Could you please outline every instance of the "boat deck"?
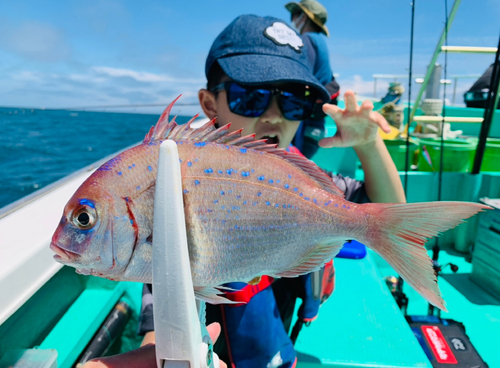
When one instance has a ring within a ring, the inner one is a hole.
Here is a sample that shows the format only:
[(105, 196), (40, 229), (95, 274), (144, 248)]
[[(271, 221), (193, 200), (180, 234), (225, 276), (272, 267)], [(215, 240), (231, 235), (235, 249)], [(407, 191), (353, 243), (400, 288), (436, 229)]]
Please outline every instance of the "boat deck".
[[(396, 274), (394, 270), (378, 255), (370, 251), (368, 257), (363, 260), (336, 259), (336, 289), (331, 298), (322, 306), (318, 320), (302, 330), (299, 336), (296, 347), (300, 354), (298, 368), (304, 368), (323, 366), (342, 367), (431, 367), (430, 363), (418, 344), (384, 282), (383, 277)], [(462, 256), (442, 251), (439, 259), (441, 264), (452, 263), (459, 266), (459, 271), (454, 275), (448, 267), (439, 281), (449, 313), (442, 313), (442, 318), (451, 319), (461, 322), (466, 326), (466, 333), (481, 356), (491, 367), (500, 367), (500, 356), (497, 351), (498, 339), (500, 335), (500, 301), (469, 280), (472, 267)], [(409, 299), (408, 315), (426, 315), (428, 303), (405, 283), (404, 291)]]

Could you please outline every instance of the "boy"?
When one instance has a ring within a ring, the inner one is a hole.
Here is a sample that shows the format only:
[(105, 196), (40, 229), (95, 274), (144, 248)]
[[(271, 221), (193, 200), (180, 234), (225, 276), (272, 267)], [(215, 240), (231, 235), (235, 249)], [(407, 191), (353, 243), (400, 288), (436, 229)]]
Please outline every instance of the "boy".
[[(214, 41), (206, 62), (207, 88), (199, 91), (199, 100), (204, 113), (211, 119), (217, 117), (219, 126), (232, 122), (230, 130), (243, 129), (242, 135), (256, 133), (256, 139), (266, 139), (282, 148), (288, 149), (301, 121), (309, 117), (316, 99), (329, 102), (330, 96), (322, 85), (311, 73), (301, 38), (283, 22), (274, 18), (245, 15), (236, 19)], [(215, 345), (221, 359), (238, 367), (291, 367), (295, 365), (295, 352), (286, 330), (276, 313), (278, 306), (268, 279), (258, 285), (258, 293), (253, 287), (230, 297), (245, 299), (248, 303), (241, 306), (207, 306), (207, 322), (216, 321), (223, 323), (222, 343)], [(388, 131), (388, 124), (382, 116), (372, 111), (373, 105), (367, 100), (358, 108), (353, 92), (345, 92), (346, 112), (333, 105), (324, 105), (324, 111), (333, 117), (339, 128), (335, 137), (323, 139), (320, 143), (323, 147), (340, 147), (353, 146), (362, 162), (365, 173), (365, 185), (348, 178), (335, 176), (334, 180), (351, 201), (365, 201), (365, 193), (372, 202), (404, 202), (405, 198), (397, 171), (382, 141), (377, 134), (378, 127)], [(149, 322), (151, 330), (152, 319), (143, 317), (143, 326)], [(291, 289), (300, 288), (295, 282)], [(230, 285), (239, 289), (243, 285)], [(291, 285), (282, 285), (285, 289)]]
[[(308, 118), (317, 100), (329, 101), (329, 94), (311, 73), (301, 38), (282, 21), (275, 18), (247, 15), (236, 18), (214, 41), (206, 62), (207, 88), (199, 91), (200, 105), (208, 118), (218, 117), (219, 126), (232, 122), (230, 130), (243, 129), (242, 135), (256, 133), (256, 139), (264, 139), (285, 149), (293, 149), (290, 144), (301, 121)], [(308, 282), (307, 277), (280, 281), (278, 286), (269, 287), (272, 281), (264, 277), (259, 285), (251, 286), (230, 284), (231, 288), (242, 289), (227, 297), (248, 303), (237, 306), (220, 305), (216, 306), (207, 305), (207, 323), (214, 321), (222, 323), (222, 333), (214, 349), (221, 359), (235, 367), (295, 367), (296, 355), (279, 313), (293, 308), (296, 293), (308, 288), (303, 281)], [(324, 147), (340, 147), (353, 146), (362, 162), (365, 172), (366, 184), (338, 176), (333, 176), (333, 180), (345, 193), (348, 200), (359, 202), (369, 200), (376, 202), (405, 202), (404, 193), (396, 168), (377, 132), (379, 126), (385, 131), (389, 130), (388, 124), (382, 116), (372, 111), (373, 105), (366, 100), (359, 108), (352, 92), (345, 93), (345, 112), (334, 105), (325, 105), (323, 110), (337, 121), (338, 131), (334, 137), (323, 139), (319, 144)], [(140, 332), (146, 333), (143, 345), (154, 341), (152, 306), (149, 286), (145, 286)], [(145, 363), (153, 359), (150, 351), (144, 354)], [(276, 301), (275, 293), (280, 301), (279, 306)], [(128, 364), (124, 358), (123, 367)]]

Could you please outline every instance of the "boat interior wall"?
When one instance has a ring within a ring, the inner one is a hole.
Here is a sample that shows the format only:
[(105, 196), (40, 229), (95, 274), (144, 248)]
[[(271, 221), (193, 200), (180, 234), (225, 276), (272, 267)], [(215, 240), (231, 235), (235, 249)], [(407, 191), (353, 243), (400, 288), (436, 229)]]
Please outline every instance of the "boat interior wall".
[(0, 243), (0, 301), (0, 325), (8, 318), (58, 271), (62, 266), (53, 260), (53, 253), (49, 248), (53, 229), (57, 227), (62, 214), (62, 209), (79, 186), (92, 173), (86, 172), (75, 177), (58, 188), (30, 203), (7, 215), (0, 220), (0, 231), (2, 235)]
[[(467, 173), (444, 172), (442, 176), (442, 187), (441, 200), (446, 201), (465, 201), (478, 202), (481, 197), (497, 198), (500, 197), (500, 173), (485, 173), (474, 175)], [(437, 190), (439, 177), (439, 173), (409, 172), (408, 177), (407, 201), (411, 203), (419, 202), (436, 201), (438, 198)], [(452, 248), (462, 253), (468, 253), (470, 248), (475, 243), (479, 217), (476, 216), (469, 219), (464, 223), (442, 234), (439, 238), (439, 245), (446, 246)], [(435, 243), (435, 239), (427, 243), (427, 247), (432, 247)], [(404, 183), (405, 172), (400, 172), (401, 179)]]
[(16, 349), (25, 349), (40, 345), (45, 338), (79, 296), (85, 288), (85, 284), (84, 277), (76, 274), (72, 268), (67, 267), (63, 267), (24, 304), (0, 326), (0, 358), (6, 352)]

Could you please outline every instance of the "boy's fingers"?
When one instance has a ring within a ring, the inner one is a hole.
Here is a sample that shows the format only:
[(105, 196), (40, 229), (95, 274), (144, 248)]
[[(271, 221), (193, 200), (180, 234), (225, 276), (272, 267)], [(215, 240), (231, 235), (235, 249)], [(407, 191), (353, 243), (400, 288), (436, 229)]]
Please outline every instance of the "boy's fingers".
[(372, 112), (372, 115), (376, 124), (386, 133), (390, 133), (391, 131), (390, 125), (389, 124), (385, 118), (380, 114), (376, 112)]
[(323, 107), (323, 112), (331, 117), (335, 120), (340, 118), (342, 116), (343, 110), (338, 107), (338, 106), (330, 104), (324, 104)]
[(349, 90), (345, 92), (344, 96), (344, 100), (347, 112), (355, 112), (358, 106), (357, 103), (356, 98), (353, 92)]
[(365, 100), (361, 105), (360, 109), (361, 109), (362, 114), (367, 117), (370, 117), (370, 113), (372, 112), (374, 107), (372, 102), (368, 100)]
[(213, 342), (214, 343), (215, 343), (220, 334), (221, 330), (221, 327), (219, 323), (215, 322), (207, 326), (207, 330)]

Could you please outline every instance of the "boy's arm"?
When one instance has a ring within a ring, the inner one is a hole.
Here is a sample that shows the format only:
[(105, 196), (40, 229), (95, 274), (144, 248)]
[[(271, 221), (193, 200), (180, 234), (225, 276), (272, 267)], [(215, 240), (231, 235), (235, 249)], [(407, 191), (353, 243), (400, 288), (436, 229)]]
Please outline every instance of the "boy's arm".
[(332, 117), (337, 126), (337, 132), (334, 137), (326, 138), (320, 141), (320, 146), (325, 148), (338, 147), (353, 147), (361, 161), (365, 175), (365, 188), (368, 196), (372, 202), (387, 203), (402, 203), (406, 201), (401, 181), (396, 168), (378, 131), (379, 127), (386, 132), (390, 131), (389, 125), (383, 116), (373, 110), (373, 104), (368, 100), (363, 102), (361, 106), (357, 105), (355, 96), (352, 91), (347, 91), (344, 96), (345, 111), (334, 105), (325, 104), (323, 108), (324, 112)]

